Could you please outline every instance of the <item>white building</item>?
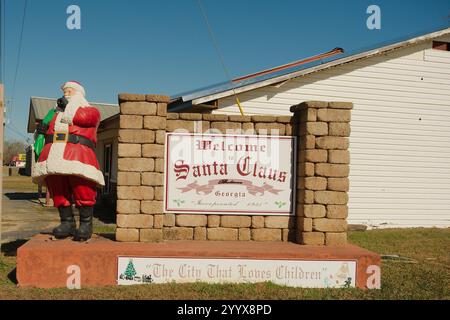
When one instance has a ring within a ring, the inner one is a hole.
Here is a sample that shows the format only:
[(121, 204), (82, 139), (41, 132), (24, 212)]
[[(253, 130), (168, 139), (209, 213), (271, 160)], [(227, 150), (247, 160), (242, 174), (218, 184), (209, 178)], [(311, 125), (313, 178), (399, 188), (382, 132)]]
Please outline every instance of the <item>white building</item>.
[(224, 85), (176, 97), (168, 108), (172, 111), (207, 109), (213, 109), (213, 113), (240, 114), (234, 94), (237, 94), (246, 115), (263, 114), (290, 115), (289, 107), (310, 100), (335, 101), (348, 101), (354, 103), (350, 144), (351, 152), (349, 224), (365, 224), (371, 227), (450, 227), (450, 28), (443, 30), (369, 51), (332, 60), (295, 70), (239, 82), (234, 86)]

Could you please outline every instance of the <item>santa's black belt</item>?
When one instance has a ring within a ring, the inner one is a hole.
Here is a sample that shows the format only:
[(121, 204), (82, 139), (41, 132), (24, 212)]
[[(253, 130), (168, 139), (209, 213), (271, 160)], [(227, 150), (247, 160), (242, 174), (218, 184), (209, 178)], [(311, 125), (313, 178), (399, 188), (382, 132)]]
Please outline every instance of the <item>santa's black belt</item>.
[(46, 135), (45, 140), (45, 144), (52, 143), (66, 143), (79, 144), (87, 146), (91, 148), (91, 149), (95, 149), (95, 143), (91, 140), (79, 135), (65, 133), (55, 132), (54, 134), (50, 135)]

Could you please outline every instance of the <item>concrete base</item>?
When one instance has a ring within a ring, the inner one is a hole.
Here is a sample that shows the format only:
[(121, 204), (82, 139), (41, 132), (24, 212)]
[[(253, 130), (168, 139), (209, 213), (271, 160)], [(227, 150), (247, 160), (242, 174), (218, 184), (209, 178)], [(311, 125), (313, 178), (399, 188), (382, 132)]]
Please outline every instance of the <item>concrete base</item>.
[(365, 249), (352, 245), (340, 247), (309, 246), (283, 242), (210, 241), (167, 241), (156, 243), (125, 243), (117, 242), (95, 235), (89, 243), (80, 243), (69, 240), (52, 241), (50, 235), (39, 234), (18, 249), (17, 256), (17, 278), (20, 287), (54, 288), (65, 287), (69, 276), (66, 269), (71, 265), (80, 266), (82, 287), (117, 285), (117, 262), (118, 256), (150, 257), (159, 258), (213, 258), (242, 259), (323, 261), (332, 260), (357, 260), (356, 279), (356, 287), (361, 288), (366, 288), (367, 278), (371, 275), (366, 273), (370, 265), (380, 266), (380, 256)]

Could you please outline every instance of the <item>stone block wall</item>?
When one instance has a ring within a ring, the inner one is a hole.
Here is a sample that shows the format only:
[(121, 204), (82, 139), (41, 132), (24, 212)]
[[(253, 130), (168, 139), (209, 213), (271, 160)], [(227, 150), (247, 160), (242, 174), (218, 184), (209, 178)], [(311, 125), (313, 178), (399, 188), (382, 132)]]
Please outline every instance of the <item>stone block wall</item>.
[(118, 157), (117, 196), (117, 221), (116, 240), (133, 242), (142, 241), (157, 241), (162, 239), (164, 218), (163, 211), (163, 187), (164, 153), (165, 130), (167, 111), (167, 105), (170, 100), (168, 96), (155, 95), (119, 94), (120, 114)]
[[(119, 99), (121, 112), (120, 116), (117, 203), (117, 226), (116, 237), (117, 241), (130, 241), (151, 242), (165, 240), (190, 240), (289, 241), (310, 244), (344, 244), (346, 237), (346, 210), (348, 181), (348, 141), (343, 137), (349, 135), (349, 121), (340, 110), (349, 114), (348, 104), (306, 103), (293, 107), (294, 116), (244, 116), (201, 113), (167, 113), (168, 96), (120, 94)], [(233, 215), (169, 214), (163, 213), (164, 146), (166, 133), (174, 131), (196, 133), (225, 133), (299, 136), (298, 142), (299, 152), (297, 187), (297, 205), (296, 216), (255, 216)]]
[(297, 212), (298, 228), (297, 239), (299, 243), (311, 245), (344, 245), (347, 241), (347, 227), (349, 179), (349, 167), (350, 159), (349, 146), (350, 126), (352, 103), (334, 102), (322, 102), (310, 101), (291, 107), (298, 130), (295, 134), (299, 135), (297, 166)]

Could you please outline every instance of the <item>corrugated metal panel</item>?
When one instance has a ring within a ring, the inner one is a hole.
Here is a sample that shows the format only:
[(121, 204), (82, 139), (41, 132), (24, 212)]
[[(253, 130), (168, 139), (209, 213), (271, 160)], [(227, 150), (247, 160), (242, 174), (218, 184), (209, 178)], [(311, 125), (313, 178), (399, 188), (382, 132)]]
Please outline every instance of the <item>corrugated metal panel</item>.
[[(313, 100), (338, 101), (350, 101), (354, 103), (350, 144), (351, 156), (349, 218), (349, 223), (361, 223), (374, 227), (450, 227), (450, 52), (437, 52), (431, 49), (431, 42), (400, 50), (387, 55), (369, 58), (292, 80), (279, 88), (271, 86), (258, 89), (239, 95), (246, 114), (275, 114), (290, 115), (289, 107), (302, 101)], [(219, 99), (219, 109), (214, 113), (240, 114), (233, 98)]]
[(41, 120), (45, 117), (49, 110), (55, 106), (56, 104), (56, 99), (41, 98), (37, 97), (32, 97), (31, 100), (31, 107), (33, 108), (36, 120)]
[(172, 107), (178, 110), (177, 106), (182, 108), (189, 107), (190, 103), (195, 104), (200, 104), (219, 99), (224, 99), (237, 93), (243, 93), (267, 86), (279, 83), (302, 76), (327, 69), (368, 58), (390, 54), (393, 58), (397, 53), (397, 51), (407, 47), (427, 43), (432, 39), (436, 39), (442, 41), (448, 41), (450, 28), (446, 28), (438, 31), (417, 35), (407, 39), (399, 39), (393, 43), (387, 43), (379, 44), (373, 47), (353, 52), (347, 52), (344, 56), (337, 59), (327, 58), (321, 61), (311, 62), (303, 65), (299, 68), (293, 68), (289, 71), (284, 70), (259, 77), (245, 80), (232, 84), (228, 83), (224, 83), (185, 93), (173, 96), (171, 100), (176, 101), (176, 100), (186, 102), (181, 104), (175, 103)]

